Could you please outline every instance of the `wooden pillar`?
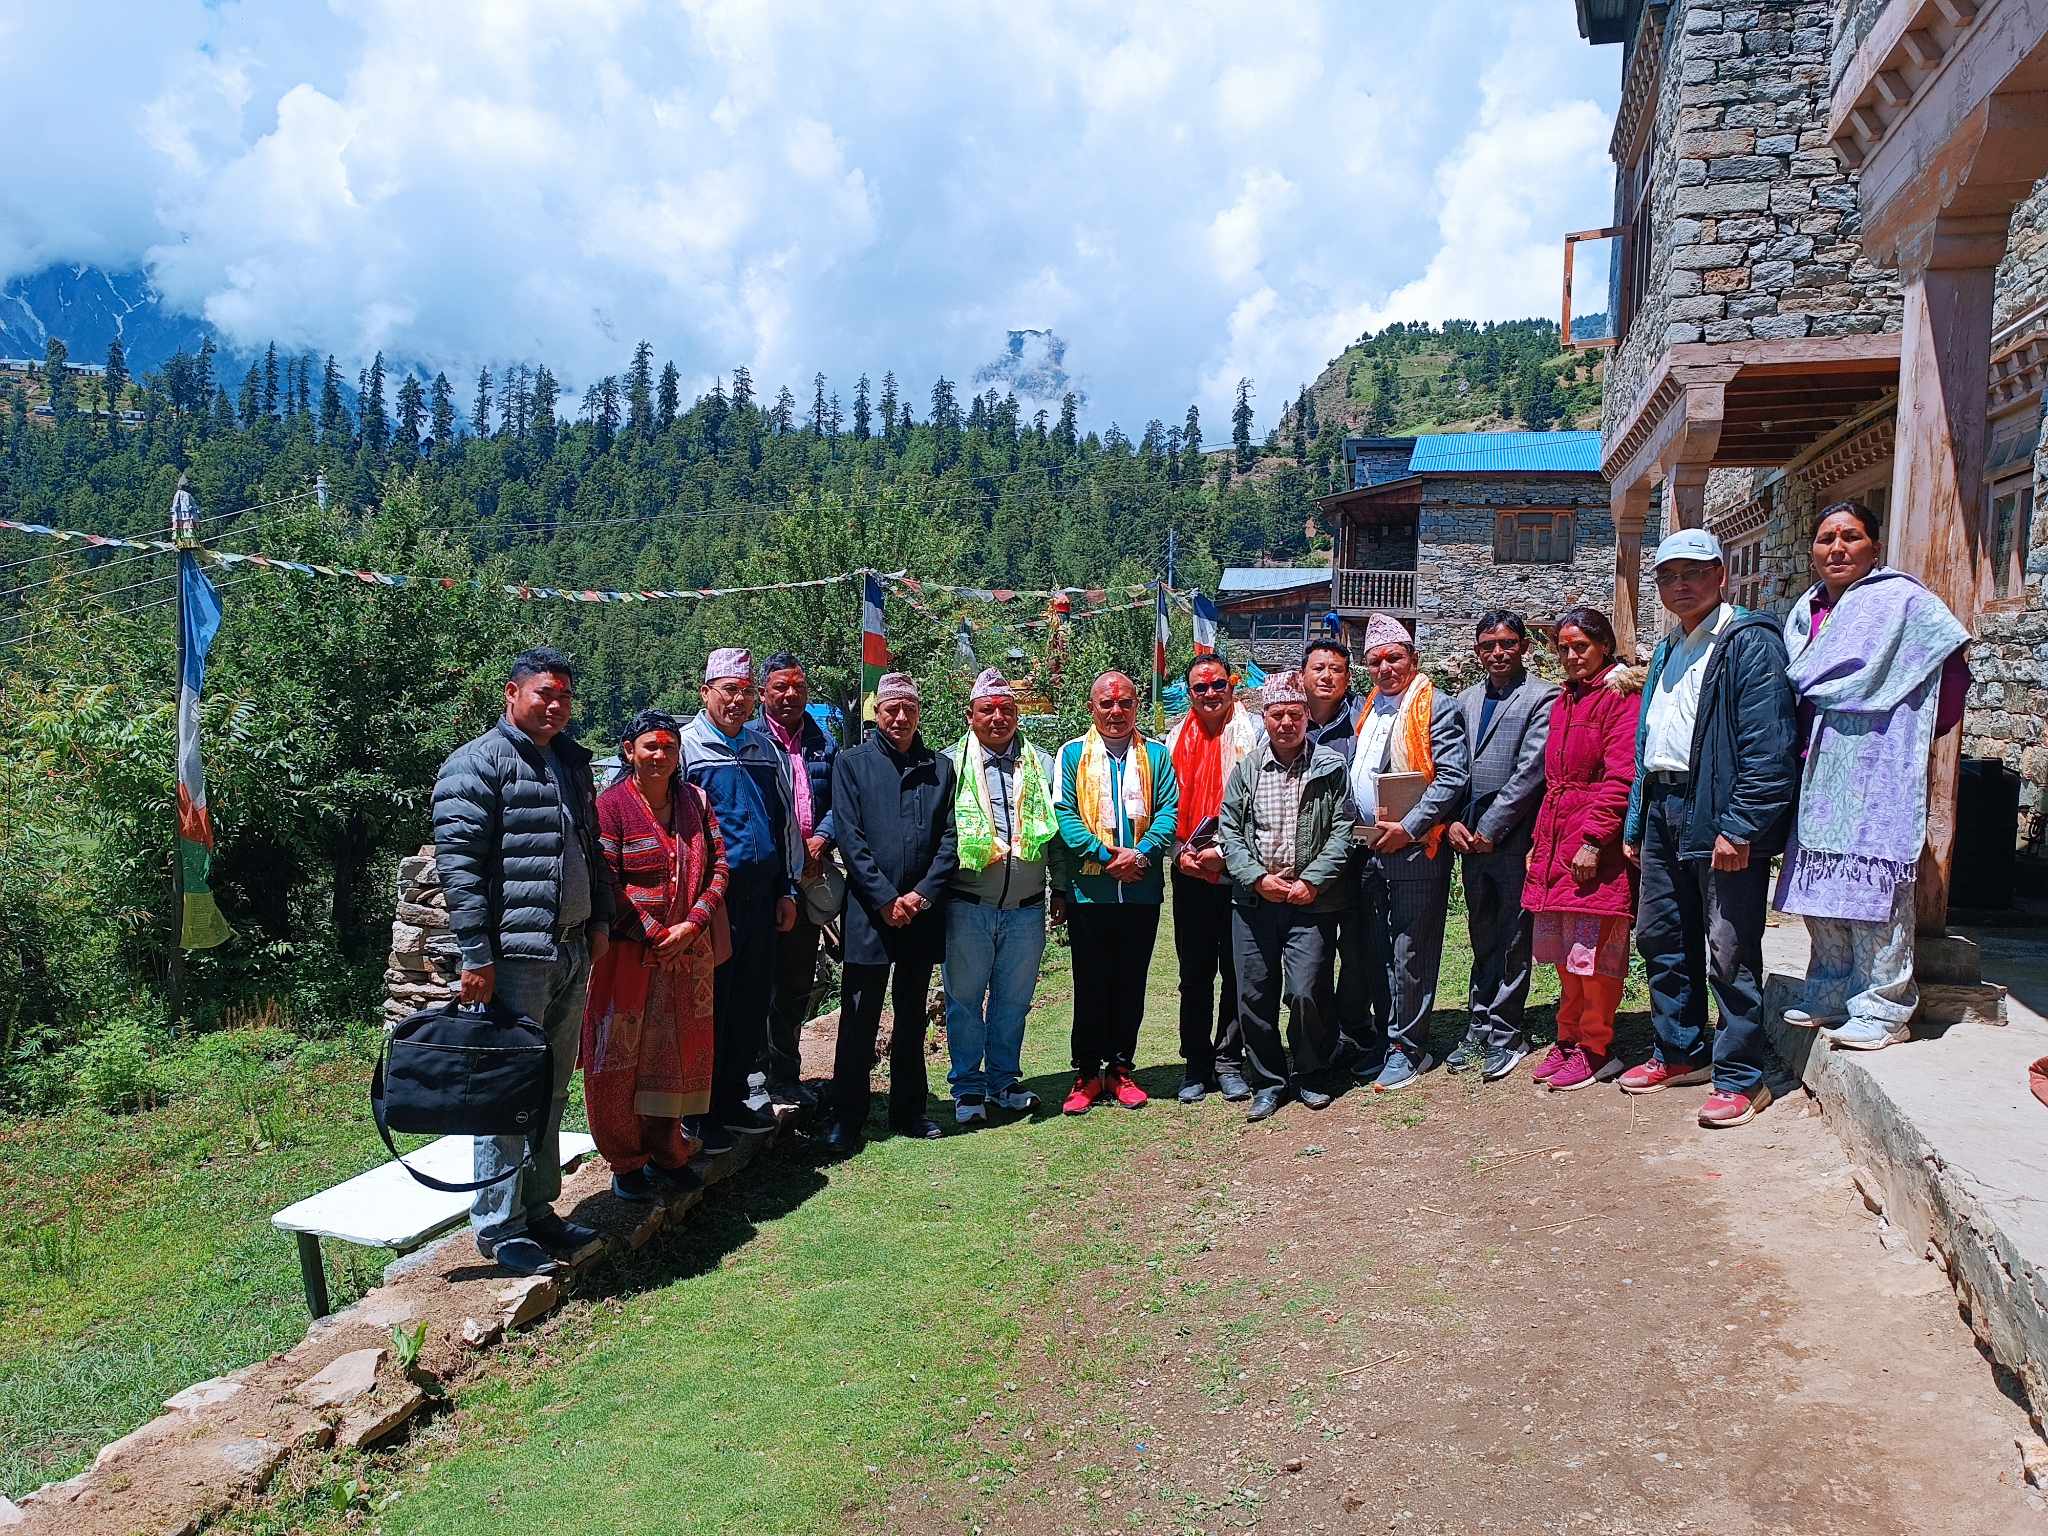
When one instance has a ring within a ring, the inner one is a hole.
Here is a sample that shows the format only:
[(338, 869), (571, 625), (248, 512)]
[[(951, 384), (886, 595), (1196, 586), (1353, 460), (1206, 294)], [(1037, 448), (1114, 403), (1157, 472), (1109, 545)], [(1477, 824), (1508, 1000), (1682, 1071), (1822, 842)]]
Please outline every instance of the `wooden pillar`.
[[(1933, 266), (1906, 273), (1897, 436), (1886, 551), (1889, 562), (1917, 576), (1970, 627), (1977, 613), (1982, 568), (1982, 476), (1986, 447), (1986, 387), (1997, 253), (1980, 240), (1961, 240), (1959, 254), (1979, 257), (1967, 264)], [(1916, 891), (1916, 920), (1922, 935), (1946, 930), (1960, 753), (1960, 732), (1952, 732), (1936, 745), (1930, 765), (1927, 848), (1923, 851)], [(1931, 242), (1936, 261), (1944, 254), (1939, 237)]]
[(1679, 529), (1704, 527), (1704, 507), (1709, 467), (1703, 464), (1679, 463), (1672, 468), (1666, 479), (1666, 499), (1671, 513), (1666, 531), (1667, 535)]
[(1611, 617), (1616, 636), (1618, 656), (1631, 665), (1638, 660), (1636, 605), (1641, 572), (1643, 536), (1651, 499), (1650, 487), (1645, 481), (1611, 486), (1611, 508), (1616, 538), (1615, 594)]

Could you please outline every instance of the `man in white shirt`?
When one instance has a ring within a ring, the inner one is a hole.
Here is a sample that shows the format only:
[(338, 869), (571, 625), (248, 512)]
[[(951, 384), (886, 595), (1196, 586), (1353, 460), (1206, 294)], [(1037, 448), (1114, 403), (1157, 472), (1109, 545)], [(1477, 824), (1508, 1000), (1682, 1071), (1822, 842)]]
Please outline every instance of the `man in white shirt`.
[[(1654, 561), (1660, 602), (1678, 621), (1653, 654), (1638, 735), (1637, 772), (1623, 834), (1629, 854), (1641, 864), (1637, 942), (1645, 962), (1657, 1042), (1654, 1057), (1622, 1074), (1622, 1091), (1643, 1094), (1712, 1079), (1713, 1091), (1699, 1110), (1702, 1126), (1722, 1128), (1746, 1124), (1770, 1102), (1770, 1049), (1762, 1028), (1762, 944), (1770, 860), (1785, 847), (1797, 777), (1795, 710), (1782, 634), (1771, 616), (1735, 608), (1722, 597), (1726, 570), (1718, 540), (1702, 529), (1681, 529), (1661, 542)], [(1710, 1049), (1706, 1037), (1708, 987), (1720, 1014)]]
[[(1360, 860), (1358, 919), (1369, 956), (1364, 1015), (1338, 1009), (1357, 1077), (1370, 1077), (1376, 1093), (1408, 1087), (1435, 1064), (1427, 1049), (1427, 1027), (1439, 975), (1453, 857), (1445, 833), (1465, 798), (1471, 756), (1456, 698), (1438, 690), (1418, 668), (1418, 652), (1405, 627), (1388, 615), (1372, 615), (1366, 629), (1363, 658), (1375, 685), (1360, 719), (1349, 775), (1356, 819), (1371, 826), (1369, 855)], [(1380, 777), (1398, 771), (1422, 776), (1422, 796), (1398, 817), (1381, 805)]]

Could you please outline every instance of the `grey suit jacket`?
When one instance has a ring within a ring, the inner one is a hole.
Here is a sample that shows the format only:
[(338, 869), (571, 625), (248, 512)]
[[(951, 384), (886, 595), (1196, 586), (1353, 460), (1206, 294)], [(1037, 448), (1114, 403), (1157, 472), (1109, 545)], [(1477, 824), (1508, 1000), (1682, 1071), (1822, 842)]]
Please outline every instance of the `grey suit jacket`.
[(1511, 848), (1523, 854), (1545, 789), (1544, 760), (1551, 711), (1559, 691), (1556, 686), (1525, 672), (1522, 682), (1497, 703), (1482, 735), (1479, 725), (1487, 686), (1483, 680), (1462, 691), (1456, 699), (1472, 754), (1467, 797), (1459, 816), (1469, 828), (1492, 841), (1497, 854)]
[[(1457, 700), (1441, 692), (1436, 695), (1430, 731), (1435, 777), (1402, 824), (1418, 842), (1392, 855), (1371, 854), (1370, 861), (1390, 879), (1431, 878), (1448, 867), (1452, 854), (1446, 839), (1435, 859), (1429, 859), (1420, 841), (1428, 831), (1452, 821), (1465, 801), (1470, 769), (1470, 755), (1462, 713)], [(1393, 743), (1390, 737), (1378, 771), (1390, 770)]]

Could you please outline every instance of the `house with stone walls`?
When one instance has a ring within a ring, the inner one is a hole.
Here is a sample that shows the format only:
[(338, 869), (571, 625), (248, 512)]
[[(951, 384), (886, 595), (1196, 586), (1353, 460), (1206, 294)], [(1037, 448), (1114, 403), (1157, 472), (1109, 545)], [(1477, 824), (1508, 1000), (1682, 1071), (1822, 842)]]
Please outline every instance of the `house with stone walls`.
[[(1611, 483), (1619, 578), (1636, 579), (1636, 534), (1660, 508), (1671, 526), (1709, 525), (1726, 545), (1737, 600), (1782, 614), (1812, 580), (1808, 551), (1819, 506), (1853, 496), (1884, 515), (1888, 559), (1924, 579), (1973, 627), (1976, 678), (1960, 751), (2001, 761), (2023, 778), (2019, 840), (2039, 850), (2048, 764), (2040, 734), (2048, 703), (2048, 620), (2041, 593), (2048, 541), (2040, 510), (2042, 385), (2048, 320), (2048, 154), (2048, 0), (1573, 0), (1582, 37), (1617, 47), (1622, 89), (1612, 141), (1616, 197), (1611, 227), (1567, 238), (1608, 238), (1613, 336), (1578, 343), (1610, 346), (1601, 464)], [(1930, 833), (1936, 877), (1921, 880), (1922, 927), (1939, 924), (1952, 848), (1957, 747), (1951, 737), (1938, 761)]]
[[(1606, 481), (1599, 468), (1601, 434), (1593, 432), (1503, 432), (1347, 438), (1343, 447), (1347, 490), (1319, 499), (1319, 515), (1334, 539), (1329, 606), (1354, 640), (1373, 612), (1386, 612), (1407, 624), (1426, 656), (1463, 655), (1470, 647), (1474, 623), (1483, 612), (1504, 606), (1544, 625), (1566, 606), (1583, 600), (1609, 610), (1615, 601), (1616, 536)], [(1637, 602), (1640, 581), (1629, 583), (1627, 602)]]

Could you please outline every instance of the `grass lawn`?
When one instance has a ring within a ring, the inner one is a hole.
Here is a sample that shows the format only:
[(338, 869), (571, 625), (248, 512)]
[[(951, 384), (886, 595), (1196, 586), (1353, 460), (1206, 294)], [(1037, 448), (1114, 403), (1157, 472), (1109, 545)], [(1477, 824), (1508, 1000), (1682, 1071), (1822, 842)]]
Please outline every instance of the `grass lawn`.
[[(386, 1159), (367, 1112), (367, 1086), (377, 1035), (363, 1030), (342, 1040), (300, 1041), (278, 1028), (216, 1034), (158, 1064), (169, 1092), (158, 1108), (121, 1116), (83, 1108), (0, 1126), (0, 1492), (15, 1495), (83, 1468), (101, 1446), (152, 1417), (166, 1395), (266, 1356), (302, 1338), (307, 1318), (294, 1244), (269, 1226), (270, 1213)], [(377, 1281), (386, 1255), (331, 1243), (326, 1247), (333, 1304), (346, 1305)]]
[[(1213, 1101), (1194, 1114), (1167, 1103), (1064, 1121), (1056, 1113), (930, 1144), (885, 1137), (840, 1165), (783, 1152), (710, 1201), (697, 1218), (602, 1280), (553, 1328), (459, 1395), (460, 1415), (415, 1437), (414, 1450), (362, 1463), (366, 1474), (391, 1463), (378, 1527), (396, 1534), (515, 1528), (823, 1531), (888, 1520), (882, 1493), (938, 1477), (1001, 1479), (1001, 1457), (984, 1448), (1025, 1431), (1016, 1390), (1055, 1376), (1074, 1345), (1060, 1325), (1077, 1277), (1143, 1262), (1123, 1213), (1147, 1198), (1145, 1180), (1214, 1168), (1240, 1135), (1240, 1117)], [(172, 1093), (160, 1108), (124, 1117), (79, 1110), (0, 1130), (0, 1489), (15, 1494), (83, 1467), (99, 1447), (148, 1419), (164, 1396), (296, 1342), (306, 1322), (293, 1246), (267, 1225), (271, 1211), (383, 1159), (363, 1102), (374, 1035), (302, 1043), (275, 1029), (211, 1037), (167, 1067)], [(1051, 949), (1026, 1047), (1026, 1070), (1051, 1111), (1066, 1086), (1066, 952)], [(1170, 932), (1161, 932), (1140, 1049), (1141, 1079), (1161, 1099), (1179, 1082)], [(1440, 1049), (1460, 1028), (1469, 957), (1454, 913), (1434, 1023)], [(375, 1283), (384, 1256), (330, 1244), (329, 1271), (337, 1307)], [(317, 1529), (318, 1507), (272, 1505), (251, 1528)], [(1533, 1004), (1555, 1001), (1555, 981), (1540, 975)], [(421, 1444), (435, 1444), (431, 1476), (417, 1474)]]

